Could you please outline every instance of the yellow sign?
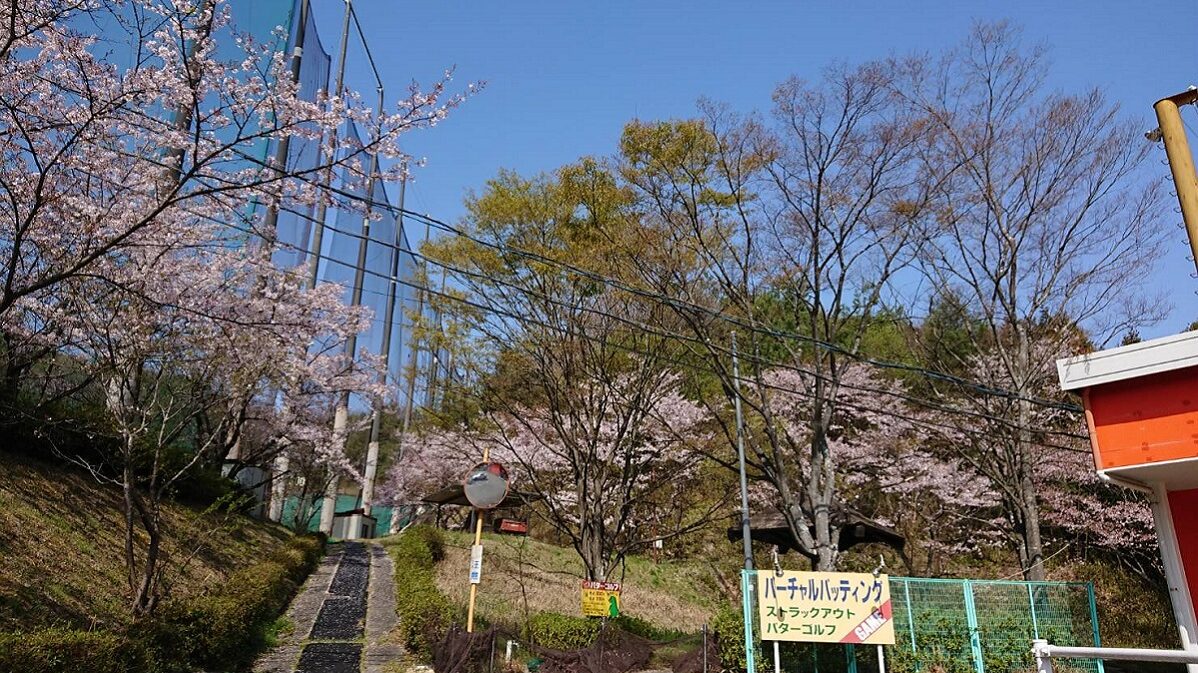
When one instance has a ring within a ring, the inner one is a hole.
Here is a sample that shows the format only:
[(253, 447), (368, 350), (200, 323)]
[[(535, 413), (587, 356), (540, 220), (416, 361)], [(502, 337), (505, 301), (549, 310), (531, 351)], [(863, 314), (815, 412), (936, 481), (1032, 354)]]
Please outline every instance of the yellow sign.
[(895, 644), (888, 576), (863, 573), (797, 572), (788, 571), (779, 572), (764, 570), (758, 572), (758, 602), (763, 640), (838, 643)]
[(593, 616), (602, 617), (617, 617), (620, 613), (620, 595), (621, 587), (620, 583), (608, 582), (582, 581), (582, 587), (581, 600), (582, 614), (589, 617)]

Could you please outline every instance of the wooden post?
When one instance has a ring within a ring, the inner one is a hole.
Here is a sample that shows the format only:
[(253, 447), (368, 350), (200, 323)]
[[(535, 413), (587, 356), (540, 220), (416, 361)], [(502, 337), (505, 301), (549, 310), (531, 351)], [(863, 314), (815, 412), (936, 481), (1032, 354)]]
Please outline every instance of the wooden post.
[(1198, 89), (1192, 89), (1185, 92), (1165, 98), (1153, 104), (1158, 120), (1160, 133), (1163, 140), (1182, 214), (1196, 267), (1198, 269), (1198, 176), (1195, 171), (1194, 161), (1189, 147), (1179, 109), (1180, 105), (1198, 103)]

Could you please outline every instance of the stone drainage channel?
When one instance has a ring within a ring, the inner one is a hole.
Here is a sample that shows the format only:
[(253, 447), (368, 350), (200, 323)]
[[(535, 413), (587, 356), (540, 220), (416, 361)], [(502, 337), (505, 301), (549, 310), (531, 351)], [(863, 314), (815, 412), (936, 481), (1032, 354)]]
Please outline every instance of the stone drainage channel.
[(381, 545), (356, 542), (345, 542), (333, 548), (305, 584), (288, 610), (288, 617), (294, 626), (293, 631), (282, 639), (279, 645), (256, 663), (254, 670), (259, 673), (383, 673), (388, 663), (397, 662), (403, 651), (395, 642), (395, 603), (394, 570), (391, 560)]

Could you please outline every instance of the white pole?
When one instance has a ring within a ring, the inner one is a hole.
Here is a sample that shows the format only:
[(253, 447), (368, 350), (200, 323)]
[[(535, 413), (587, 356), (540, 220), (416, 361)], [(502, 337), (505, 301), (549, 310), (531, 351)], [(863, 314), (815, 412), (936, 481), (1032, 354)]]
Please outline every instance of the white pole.
[(885, 663), (885, 659), (884, 650), (882, 645), (877, 645), (877, 652), (879, 673), (886, 673)]
[(779, 641), (773, 641), (774, 665), (774, 673), (781, 673), (780, 652)]

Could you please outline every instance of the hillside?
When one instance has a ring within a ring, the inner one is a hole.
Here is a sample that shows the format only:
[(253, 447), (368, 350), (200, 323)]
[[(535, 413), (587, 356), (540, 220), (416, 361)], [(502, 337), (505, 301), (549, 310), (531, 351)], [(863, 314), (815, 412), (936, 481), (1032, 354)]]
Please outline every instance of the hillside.
[[(478, 594), (478, 615), (489, 621), (518, 626), (528, 613), (547, 612), (581, 616), (579, 583), (584, 574), (582, 564), (573, 550), (521, 537), (488, 534), (483, 536), (485, 551), (482, 582)], [(610, 578), (623, 583), (621, 600), (625, 613), (647, 620), (659, 627), (686, 632), (697, 632), (703, 623), (710, 620), (724, 599), (714, 580), (712, 571), (701, 562), (654, 561), (640, 556), (629, 557), (625, 571)], [(456, 604), (466, 605), (469, 589), (467, 575), (472, 534), (447, 531), (446, 555), (438, 567), (437, 587)]]
[[(0, 630), (30, 630), (53, 625), (87, 629), (115, 627), (128, 620), (120, 491), (100, 484), (86, 474), (0, 452), (0, 529)], [(279, 527), (268, 526), (243, 516), (208, 514), (184, 505), (168, 504), (165, 549), (169, 566), (167, 577), (173, 596), (188, 596), (218, 585), (234, 570), (280, 549), (291, 534)]]

